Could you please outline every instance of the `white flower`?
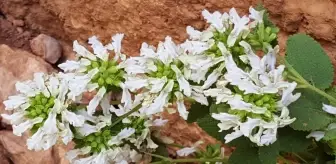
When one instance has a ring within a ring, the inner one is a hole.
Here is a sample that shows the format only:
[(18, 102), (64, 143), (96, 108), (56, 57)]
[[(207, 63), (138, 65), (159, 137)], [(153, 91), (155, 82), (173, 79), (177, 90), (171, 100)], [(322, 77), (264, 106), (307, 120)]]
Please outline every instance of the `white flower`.
[(105, 87), (103, 87), (99, 89), (97, 93), (94, 97), (89, 103), (88, 108), (87, 106), (88, 114), (91, 115), (95, 112), (95, 111), (97, 107), (98, 106), (100, 101), (103, 97), (106, 92), (106, 91)]
[(214, 70), (208, 77), (206, 81), (205, 80), (203, 87), (202, 85), (202, 89), (206, 89), (210, 87), (212, 84), (216, 82), (218, 78), (222, 75), (222, 70), (223, 70), (225, 66), (223, 62), (219, 67)]
[(249, 18), (253, 19), (255, 21), (251, 22), (250, 27), (252, 28), (256, 27), (258, 23), (262, 23), (263, 22), (263, 18), (265, 10), (259, 11), (256, 10), (252, 7), (250, 7), (249, 10), (250, 13)]
[(249, 22), (249, 18), (245, 16), (241, 17), (238, 15), (235, 9), (236, 8), (232, 8), (229, 12), (231, 22), (234, 24), (234, 28), (229, 35), (227, 43), (229, 47), (232, 47), (235, 43), (239, 36), (241, 36), (244, 38), (246, 37), (249, 32), (249, 30), (247, 24)]
[(161, 118), (158, 119), (155, 119), (153, 122), (153, 126), (163, 126), (169, 121)]
[(110, 145), (118, 145), (122, 143), (122, 140), (129, 137), (135, 133), (135, 129), (131, 128), (125, 128), (121, 130), (117, 135), (112, 137), (112, 139), (107, 143)]
[(311, 137), (315, 138), (316, 141), (319, 141), (324, 137), (325, 133), (324, 131), (315, 131), (311, 132), (308, 136), (307, 134), (306, 138), (311, 138)]
[(169, 99), (168, 98), (169, 93), (172, 91), (174, 82), (171, 79), (166, 85), (165, 87), (155, 99), (151, 105), (145, 111), (147, 115), (150, 115), (161, 112), (163, 111), (163, 107), (167, 104)]
[(235, 139), (240, 137), (244, 135), (243, 134), (241, 131), (237, 130), (237, 127), (233, 129), (235, 130), (235, 131), (229, 134), (228, 134), (224, 137), (225, 141), (225, 143), (228, 143)]
[(200, 141), (196, 142), (192, 147), (185, 147), (179, 150), (176, 151), (178, 152), (176, 152), (178, 156), (187, 156), (197, 151), (197, 147), (203, 143), (202, 141)]
[(175, 92), (175, 95), (177, 99), (176, 104), (177, 102), (177, 108), (180, 115), (180, 116), (186, 120), (187, 120), (188, 116), (188, 112), (189, 113), (186, 109), (185, 104), (184, 106), (183, 94), (179, 92)]
[(219, 129), (220, 127), (220, 132), (224, 130), (228, 130), (233, 127), (237, 127), (240, 123), (240, 118), (238, 116), (225, 113), (218, 113), (220, 114), (213, 113), (212, 116), (214, 119), (219, 120), (222, 122), (218, 124)]
[(332, 114), (334, 114), (335, 116), (336, 112), (336, 108), (330, 105), (323, 104), (323, 105), (322, 109), (326, 112)]
[(224, 32), (226, 29), (223, 24), (223, 15), (219, 12), (217, 11), (211, 14), (211, 13), (208, 12), (210, 11), (204, 10), (202, 12), (203, 17), (207, 20), (207, 23), (209, 23), (217, 30), (221, 32)]
[(28, 98), (23, 96), (17, 95), (19, 96), (10, 96), (9, 95), (8, 100), (4, 101), (3, 104), (5, 105), (5, 109), (8, 110), (10, 110), (18, 108), (25, 103), (27, 103), (28, 99)]
[(33, 126), (34, 125), (38, 123), (40, 123), (44, 120), (43, 119), (39, 117), (37, 118), (36, 118), (32, 120), (27, 120), (24, 122), (17, 125), (13, 125), (13, 134), (18, 136), (22, 136), (22, 133), (29, 129), (31, 129)]
[(190, 39), (193, 40), (208, 41), (211, 37), (212, 39), (213, 35), (212, 31), (206, 31), (208, 30), (201, 32), (199, 31), (194, 29), (193, 27), (189, 26), (187, 26), (186, 30), (188, 34)]
[(251, 135), (253, 129), (258, 126), (260, 126), (261, 121), (260, 119), (256, 119), (248, 118), (246, 122), (242, 123), (241, 123), (240, 127), (240, 131), (242, 132), (244, 136), (250, 136), (250, 133)]
[(189, 83), (183, 76), (181, 72), (176, 66), (177, 65), (172, 65), (171, 67), (174, 72), (175, 72), (176, 76), (178, 82), (180, 87), (180, 91), (184, 91), (183, 92), (186, 96), (190, 96), (191, 94), (191, 88)]
[(79, 115), (78, 115), (75, 113), (71, 112), (66, 109), (61, 112), (62, 118), (63, 120), (67, 120), (70, 124), (76, 127), (79, 127), (83, 125), (85, 121), (85, 118), (83, 116)]
[(200, 87), (202, 86), (191, 86), (192, 90), (191, 96), (189, 96), (198, 102), (202, 104), (207, 106), (208, 105), (208, 101), (203, 92), (204, 92), (202, 88)]

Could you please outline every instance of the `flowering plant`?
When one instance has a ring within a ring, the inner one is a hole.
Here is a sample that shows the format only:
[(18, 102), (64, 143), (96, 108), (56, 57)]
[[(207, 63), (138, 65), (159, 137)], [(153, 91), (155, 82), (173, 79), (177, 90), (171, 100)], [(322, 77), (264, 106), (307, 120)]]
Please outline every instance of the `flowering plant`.
[[(65, 155), (71, 163), (85, 164), (140, 163), (153, 157), (152, 163), (178, 163), (189, 162), (212, 163), (277, 163), (277, 159), (301, 163), (324, 163), (332, 161), (336, 152), (336, 119), (336, 91), (331, 84), (333, 80), (333, 68), (329, 59), (319, 44), (307, 35), (297, 34), (290, 37), (287, 42), (286, 56), (279, 56), (279, 47), (277, 43), (277, 34), (279, 30), (268, 19), (267, 12), (261, 8), (255, 9), (251, 7), (249, 16), (240, 17), (233, 7), (228, 13), (203, 11), (202, 15), (209, 25), (207, 29), (199, 31), (190, 26), (186, 28), (189, 38), (181, 44), (175, 44), (169, 36), (156, 47), (143, 43), (140, 50), (140, 56), (130, 57), (122, 53), (121, 44), (124, 34), (113, 35), (111, 44), (103, 45), (96, 36), (89, 38), (92, 52), (75, 41), (73, 47), (78, 59), (58, 65), (64, 72), (49, 74), (35, 73), (33, 80), (16, 83), (17, 95), (9, 97), (4, 103), (6, 110), (12, 111), (12, 115), (4, 114), (0, 115), (12, 124), (14, 134), (19, 136), (28, 131), (27, 148), (34, 151), (46, 150), (59, 143), (68, 144), (72, 141), (74, 148)], [(231, 155), (225, 155), (221, 144), (205, 145), (200, 141), (189, 147), (177, 146), (169, 136), (161, 136), (159, 129), (168, 121), (163, 116), (163, 112), (176, 113), (189, 122), (197, 122), (199, 126), (211, 136), (235, 148)], [(180, 147), (176, 154), (183, 158), (173, 159), (167, 156), (164, 144)], [(89, 91), (95, 96), (87, 103), (84, 98)], [(194, 158), (184, 158), (191, 155)]]

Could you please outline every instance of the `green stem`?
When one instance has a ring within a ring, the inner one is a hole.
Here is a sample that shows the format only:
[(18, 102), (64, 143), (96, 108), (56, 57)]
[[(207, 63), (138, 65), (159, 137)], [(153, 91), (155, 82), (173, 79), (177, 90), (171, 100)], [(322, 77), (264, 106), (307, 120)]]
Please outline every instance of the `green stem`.
[(149, 155), (155, 157), (162, 159), (165, 161), (169, 160), (168, 161), (171, 159), (170, 158), (159, 155), (155, 154), (153, 154), (146, 152), (142, 152)]
[(125, 118), (132, 114), (133, 113), (137, 111), (141, 108), (141, 104), (140, 104), (135, 107), (130, 111), (120, 117), (114, 122), (112, 123), (111, 127), (115, 126), (117, 124)]
[(312, 90), (325, 97), (331, 101), (334, 102), (336, 102), (336, 99), (330, 95), (323, 91), (309, 84), (308, 86), (307, 84), (307, 88)]
[(111, 103), (110, 101), (111, 105), (117, 105), (121, 103), (121, 101), (111, 101)]
[(292, 153), (295, 157), (299, 158), (302, 162), (307, 163), (308, 163), (306, 160), (297, 154), (296, 153)]
[(151, 164), (161, 164), (161, 163), (166, 161), (170, 163), (187, 163), (202, 162), (220, 162), (227, 163), (227, 160), (225, 159), (202, 159), (192, 158), (188, 158), (186, 159), (172, 159), (166, 160), (150, 163)]
[(290, 75), (286, 76), (290, 79), (295, 81), (300, 84), (301, 87), (304, 86), (304, 88), (307, 88), (325, 97), (329, 100), (336, 103), (336, 98), (333, 97), (322, 90), (319, 89), (312, 85), (303, 78), (287, 61), (285, 61), (286, 66), (288, 69), (288, 71), (293, 75)]

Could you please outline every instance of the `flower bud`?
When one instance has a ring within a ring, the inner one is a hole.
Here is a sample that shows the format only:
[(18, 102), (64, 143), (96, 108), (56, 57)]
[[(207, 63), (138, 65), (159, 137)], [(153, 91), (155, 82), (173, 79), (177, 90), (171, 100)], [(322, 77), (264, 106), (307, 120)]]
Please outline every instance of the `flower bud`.
[(105, 81), (106, 83), (111, 85), (113, 83), (113, 79), (111, 77), (107, 77)]
[(91, 63), (91, 67), (94, 68), (98, 68), (99, 66), (98, 62), (94, 61)]
[(105, 82), (103, 78), (101, 76), (98, 80), (98, 84), (101, 86), (103, 86)]
[(108, 73), (114, 74), (115, 73), (118, 71), (117, 67), (113, 66), (107, 69)]

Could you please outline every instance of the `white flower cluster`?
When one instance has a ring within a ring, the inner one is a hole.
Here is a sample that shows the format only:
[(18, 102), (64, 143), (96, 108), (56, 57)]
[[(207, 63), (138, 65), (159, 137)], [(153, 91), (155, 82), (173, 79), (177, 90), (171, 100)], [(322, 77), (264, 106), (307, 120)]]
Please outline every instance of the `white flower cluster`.
[[(228, 110), (212, 113), (212, 117), (220, 121), (219, 125), (220, 131), (232, 129), (232, 133), (225, 136), (226, 143), (243, 135), (259, 146), (268, 145), (276, 141), (277, 137), (277, 129), (292, 123), (296, 119), (289, 117), (288, 105), (298, 99), (301, 94), (292, 94), (297, 84), (285, 81), (283, 75), (285, 67), (281, 65), (276, 67), (276, 58), (279, 48), (273, 43), (277, 33), (263, 23), (263, 12), (250, 8), (250, 16), (240, 17), (234, 8), (228, 13), (222, 14), (218, 12), (211, 13), (205, 10), (201, 13), (210, 25), (208, 29), (202, 31), (198, 31), (191, 27), (186, 27), (190, 38), (181, 44), (175, 44), (169, 36), (156, 47), (143, 43), (140, 50), (140, 56), (127, 58), (121, 51), (121, 41), (124, 35), (118, 34), (112, 37), (113, 42), (104, 46), (95, 36), (88, 39), (94, 53), (74, 41), (73, 48), (77, 55), (77, 61), (67, 61), (59, 66), (65, 73), (46, 75), (39, 73), (34, 74), (34, 80), (16, 84), (18, 95), (9, 97), (4, 103), (7, 110), (13, 110), (13, 115), (1, 114), (12, 123), (14, 134), (21, 136), (24, 131), (30, 130), (32, 135), (27, 142), (28, 148), (32, 150), (45, 150), (56, 144), (59, 138), (66, 144), (72, 141), (76, 144), (75, 149), (70, 151), (67, 156), (72, 163), (98, 164), (139, 162), (143, 156), (143, 152), (152, 152), (158, 147), (151, 138), (152, 126), (163, 126), (167, 121), (161, 119), (161, 113), (176, 106), (179, 115), (185, 119), (189, 118), (185, 100), (192, 103), (197, 102), (204, 105), (211, 105), (208, 100), (215, 99), (215, 104), (227, 104)], [(197, 145), (181, 150), (177, 153), (183, 156), (195, 152)], [(88, 104), (83, 104), (83, 96), (87, 93), (96, 91), (95, 95)], [(121, 93), (121, 97), (119, 103), (111, 105), (113, 95)], [(255, 54), (263, 51), (265, 54), (262, 58)], [(112, 51), (114, 57), (109, 56)]]
[[(151, 136), (152, 126), (163, 126), (166, 121), (145, 115), (136, 110), (130, 114), (126, 115), (133, 109), (138, 108), (140, 103), (138, 99), (132, 100), (131, 95), (125, 85), (125, 73), (124, 68), (126, 56), (120, 52), (123, 34), (118, 34), (112, 37), (113, 42), (105, 46), (97, 40), (97, 37), (92, 37), (88, 40), (94, 52), (93, 54), (75, 40), (73, 48), (77, 55), (77, 60), (73, 61), (67, 61), (59, 66), (67, 73), (62, 73), (47, 75), (40, 73), (34, 73), (34, 81), (16, 82), (16, 89), (20, 93), (3, 102), (7, 110), (13, 111), (13, 115), (3, 114), (1, 116), (9, 121), (13, 126), (13, 134), (20, 136), (26, 131), (30, 130), (32, 136), (27, 140), (28, 149), (37, 151), (49, 149), (61, 139), (65, 145), (72, 141), (75, 143), (75, 149), (68, 152), (67, 156), (71, 163), (100, 164), (138, 162), (142, 159), (142, 152), (151, 151), (155, 150), (158, 146), (152, 141)], [(92, 92), (96, 90), (98, 91), (88, 104), (83, 104), (83, 97), (86, 92)], [(115, 106), (111, 105), (112, 98), (112, 94), (117, 94), (122, 91), (120, 103)], [(109, 54), (112, 49), (116, 55), (111, 60)]]
[[(279, 50), (278, 46), (272, 46), (271, 42), (274, 36), (270, 27), (265, 27), (263, 23), (263, 15), (264, 11), (257, 11), (251, 7), (249, 17), (246, 16), (240, 17), (233, 7), (229, 13), (222, 14), (218, 12), (210, 13), (204, 9), (202, 14), (210, 25), (205, 31), (198, 31), (191, 27), (187, 27), (187, 31), (190, 37), (186, 42), (182, 44), (186, 53), (182, 58), (193, 76), (189, 79), (197, 83), (202, 85), (203, 93), (207, 96), (215, 98), (216, 104), (226, 104), (229, 106), (226, 112), (213, 113), (211, 117), (222, 122), (218, 124), (220, 131), (232, 129), (233, 132), (225, 136), (225, 141), (229, 142), (239, 137), (244, 136), (248, 138), (259, 146), (268, 145), (274, 143), (277, 138), (277, 129), (290, 124), (295, 121), (295, 118), (290, 118), (287, 106), (299, 98), (300, 94), (292, 94), (297, 84), (285, 81), (283, 77), (284, 65), (276, 66), (276, 56)], [(262, 58), (255, 54), (261, 51), (262, 50), (266, 53)]]

